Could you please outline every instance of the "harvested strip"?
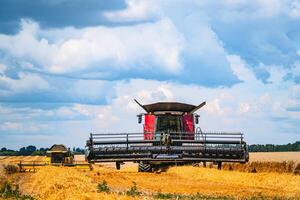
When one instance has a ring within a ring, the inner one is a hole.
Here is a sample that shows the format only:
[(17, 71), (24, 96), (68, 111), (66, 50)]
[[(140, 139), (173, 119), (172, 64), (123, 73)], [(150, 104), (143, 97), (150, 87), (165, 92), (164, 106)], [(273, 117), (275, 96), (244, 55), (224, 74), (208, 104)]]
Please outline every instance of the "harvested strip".
[(85, 173), (77, 170), (73, 168), (59, 167), (54, 167), (48, 166), (43, 168), (37, 172), (26, 178), (20, 184), (22, 192), (37, 197), (38, 199), (49, 200), (59, 200), (64, 199), (64, 200), (87, 199), (133, 199), (124, 195), (112, 194), (101, 193), (97, 193), (97, 184), (92, 182), (91, 178), (85, 175)]

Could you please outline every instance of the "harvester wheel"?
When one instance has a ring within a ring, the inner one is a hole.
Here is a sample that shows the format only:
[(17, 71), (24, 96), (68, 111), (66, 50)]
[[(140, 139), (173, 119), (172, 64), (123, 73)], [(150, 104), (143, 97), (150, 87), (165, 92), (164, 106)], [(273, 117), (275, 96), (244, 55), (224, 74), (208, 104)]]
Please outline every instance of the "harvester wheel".
[(152, 168), (151, 164), (147, 163), (140, 162), (138, 168), (138, 172), (152, 172)]
[(116, 169), (119, 170), (120, 170), (121, 166), (120, 162), (116, 162)]
[(221, 170), (222, 168), (222, 162), (218, 162), (217, 164), (218, 166), (218, 170)]

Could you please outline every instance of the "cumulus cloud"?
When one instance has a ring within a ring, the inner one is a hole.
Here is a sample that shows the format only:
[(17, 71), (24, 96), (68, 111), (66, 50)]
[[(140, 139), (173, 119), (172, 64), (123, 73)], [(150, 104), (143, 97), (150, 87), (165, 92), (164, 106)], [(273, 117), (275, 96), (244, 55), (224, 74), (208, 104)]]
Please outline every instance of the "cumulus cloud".
[(4, 70), (8, 68), (5, 65), (1, 64), (0, 67), (0, 97), (3, 96), (7, 96), (13, 94), (21, 93), (25, 93), (29, 91), (38, 90), (46, 90), (50, 88), (50, 86), (47, 81), (40, 77), (39, 75), (28, 73), (19, 72), (17, 75), (18, 77), (15, 79), (11, 78), (4, 74)]
[[(179, 82), (204, 84), (212, 86), (225, 85), (231, 85), (237, 82), (237, 80), (230, 70), (229, 64), (226, 58), (227, 53), (218, 37), (209, 24), (203, 21), (199, 15), (193, 14), (176, 21), (166, 16), (162, 16), (153, 21), (128, 26), (110, 27), (100, 26), (78, 29), (70, 27), (62, 29), (42, 29), (36, 22), (28, 20), (22, 20), (19, 33), (12, 35), (0, 35), (0, 47), (7, 56), (18, 60), (19, 63), (28, 63), (22, 66), (26, 69), (54, 74), (65, 74), (81, 78), (85, 78), (113, 80), (132, 78), (143, 78), (165, 80), (176, 78)], [(201, 71), (200, 76), (193, 72), (197, 70)]]
[[(277, 144), (283, 141), (289, 141), (288, 138), (299, 138), (298, 132), (298, 125), (294, 122), (300, 120), (298, 112), (292, 112), (288, 111), (289, 103), (295, 105), (299, 102), (297, 97), (293, 96), (298, 87), (293, 86), (293, 81), (273, 81), (268, 84), (263, 83), (255, 77), (254, 73), (248, 69), (247, 65), (243, 59), (236, 55), (230, 55), (229, 58), (233, 70), (243, 82), (237, 84), (230, 88), (210, 88), (194, 85), (185, 85), (172, 82), (163, 82), (151, 80), (145, 80), (137, 79), (127, 82), (123, 82), (116, 86), (116, 97), (114, 97), (109, 105), (110, 113), (107, 113), (109, 117), (115, 116), (117, 120), (118, 128), (111, 126), (111, 130), (139, 130), (135, 124), (135, 115), (143, 111), (133, 102), (132, 98), (137, 98), (140, 102), (145, 104), (160, 101), (177, 101), (189, 103), (196, 105), (203, 101), (207, 101), (207, 105), (197, 112), (201, 115), (200, 126), (207, 131), (218, 131), (222, 130), (227, 131), (241, 131), (245, 133), (249, 142), (263, 142), (268, 138)], [(270, 67), (270, 77), (277, 77), (279, 73)], [(281, 120), (280, 124), (277, 120)]]
[(153, 67), (164, 72), (173, 73), (178, 73), (182, 67), (180, 59), (180, 54), (184, 44), (184, 39), (170, 20), (166, 19), (162, 19), (157, 22), (125, 27), (106, 28), (101, 26), (92, 28), (87, 28), (80, 30), (74, 30), (76, 36), (68, 38), (62, 41), (58, 41), (50, 42), (51, 38), (42, 37), (40, 28), (38, 24), (32, 21), (22, 19), (20, 32), (15, 36), (0, 35), (0, 49), (9, 51), (11, 55), (20, 59), (30, 61), (43, 70), (54, 73), (65, 73), (74, 72), (91, 68), (95, 68), (96, 71), (103, 71), (102, 77), (107, 76), (111, 69), (119, 70), (130, 69), (134, 70), (151, 69)]
[[(127, 0), (125, 7), (97, 13), (106, 18), (110, 24), (93, 23), (79, 28), (75, 25), (59, 28), (50, 28), (43, 23), (25, 19), (21, 20), (20, 30), (10, 34), (0, 34), (0, 101), (0, 128), (2, 132), (1, 144), (12, 144), (12, 138), (20, 144), (25, 141), (9, 135), (26, 134), (25, 140), (30, 143), (34, 141), (44, 145), (61, 142), (70, 146), (74, 145), (83, 146), (89, 132), (136, 132), (142, 130), (142, 126), (137, 124), (136, 115), (144, 111), (133, 101), (134, 97), (144, 104), (160, 101), (178, 101), (197, 105), (203, 101), (207, 101), (207, 105), (197, 112), (201, 115), (200, 124), (203, 130), (243, 131), (250, 143), (265, 143), (266, 141), (275, 143), (292, 142), (299, 139), (300, 103), (299, 38), (300, 33), (298, 1), (259, 0), (251, 1), (149, 1)], [(28, 121), (25, 127), (24, 120)]]
[(295, 18), (299, 18), (300, 16), (300, 2), (298, 1), (293, 1), (290, 7), (290, 11), (289, 13), (291, 17)]
[[(200, 127), (205, 131), (240, 131), (245, 133), (248, 143), (264, 143), (266, 139), (275, 143), (289, 142), (292, 140), (299, 138), (298, 132), (298, 123), (300, 119), (299, 111), (295, 110), (288, 110), (288, 108), (300, 105), (299, 96), (295, 96), (300, 88), (293, 85), (293, 81), (281, 82), (274, 81), (266, 85), (254, 77), (254, 72), (248, 71), (247, 65), (243, 59), (236, 55), (229, 55), (232, 69), (238, 76), (243, 81), (229, 88), (212, 88), (196, 85), (188, 85), (165, 81), (137, 79), (132, 79), (128, 81), (118, 81), (112, 88), (114, 95), (109, 98), (107, 105), (70, 104), (53, 109), (15, 108), (0, 107), (0, 112), (2, 116), (6, 116), (5, 120), (27, 119), (29, 121), (35, 121), (39, 119), (47, 120), (54, 127), (60, 126), (58, 133), (65, 135), (76, 134), (76, 144), (83, 145), (90, 132), (96, 133), (105, 132), (138, 132), (142, 131), (142, 126), (137, 123), (136, 114), (145, 112), (133, 101), (134, 97), (144, 104), (160, 101), (176, 101), (188, 103), (196, 105), (205, 100), (208, 104), (197, 112), (201, 115), (200, 122)], [(75, 140), (70, 141), (64, 141), (66, 144), (73, 145)], [(49, 131), (49, 128), (39, 130), (43, 133)], [(270, 71), (271, 77), (276, 76), (276, 72)], [(55, 138), (59, 141), (63, 141), (62, 138)]]
[[(2, 124), (0, 124), (0, 130), (3, 131), (7, 131), (12, 132), (10, 131), (17, 132), (28, 132), (32, 133), (33, 132), (37, 132), (41, 130), (42, 128), (42, 126), (31, 124), (26, 124), (18, 122), (13, 122), (7, 121), (9, 122), (5, 122)], [(43, 128), (45, 128), (44, 126)]]
[(256, 81), (255, 75), (253, 73), (247, 66), (246, 64), (239, 56), (235, 55), (228, 55), (227, 58), (230, 63), (230, 66), (233, 72), (240, 80), (249, 82), (254, 81)]
[(152, 20), (158, 16), (160, 11), (160, 10), (156, 5), (149, 1), (135, 0), (126, 0), (127, 8), (123, 10), (117, 11), (105, 12), (104, 15), (107, 18), (112, 21), (120, 21), (122, 22), (127, 21), (127, 22), (131, 21), (135, 21)]
[(3, 74), (6, 69), (7, 69), (6, 65), (2, 64), (0, 64), (0, 74)]
[[(229, 21), (233, 20), (254, 19), (268, 19), (282, 15), (290, 16), (291, 17), (296, 17), (292, 14), (295, 12), (296, 16), (299, 1), (295, 0), (289, 0), (285, 1), (275, 0), (270, 0), (266, 1), (262, 0), (257, 0), (249, 1), (243, 0), (239, 1), (231, 0), (227, 0), (220, 2), (215, 2), (207, 0), (208, 1), (203, 1), (199, 2), (195, 1), (198, 6), (205, 7), (209, 9), (206, 11), (210, 11), (212, 9), (216, 11), (219, 15), (220, 19)], [(215, 9), (221, 7), (224, 9)]]
[[(187, 6), (191, 10), (190, 13), (201, 13), (197, 19), (207, 22), (224, 46), (226, 50), (232, 54), (240, 55), (249, 65), (255, 71), (256, 67), (261, 63), (268, 65), (274, 65), (286, 67), (291, 67), (295, 62), (299, 60), (297, 44), (299, 36), (299, 23), (291, 14), (295, 8), (298, 1), (291, 0), (285, 1), (272, 0), (270, 1), (230, 1), (203, 1), (199, 2), (195, 1), (194, 8)], [(171, 11), (166, 5), (164, 12), (168, 12), (174, 15), (180, 15)], [(263, 79), (266, 78), (256, 72), (257, 77)], [(176, 6), (184, 7), (184, 3)], [(179, 7), (176, 12), (183, 11)]]
[[(271, 66), (264, 66), (269, 71), (270, 75), (269, 83), (265, 84), (256, 78), (253, 71), (249, 70), (247, 63), (242, 58), (237, 55), (228, 55), (228, 59), (232, 70), (242, 82), (236, 84), (232, 87), (228, 88), (212, 88), (196, 85), (189, 85), (166, 81), (136, 79), (117, 81), (110, 88), (112, 95), (107, 97), (108, 105), (102, 105), (72, 104), (62, 106), (55, 109), (14, 108), (8, 109), (4, 107), (0, 108), (0, 113), (6, 115), (6, 119), (27, 119), (30, 121), (34, 121), (38, 119), (51, 120), (55, 124), (60, 123), (64, 131), (76, 130), (69, 126), (80, 127), (80, 133), (78, 136), (83, 142), (89, 132), (139, 132), (143, 128), (136, 123), (136, 114), (144, 112), (132, 99), (137, 98), (141, 103), (146, 104), (161, 101), (176, 101), (188, 103), (196, 105), (203, 101), (207, 101), (207, 105), (197, 112), (201, 115), (200, 124), (201, 128), (206, 131), (241, 131), (245, 133), (247, 139), (250, 143), (255, 142), (263, 142), (267, 138), (276, 143), (283, 141), (289, 141), (288, 138), (298, 138), (297, 134), (298, 126), (296, 122), (300, 120), (299, 110), (297, 109), (300, 104), (299, 99), (300, 88), (291, 81), (283, 81), (283, 73), (280, 68), (275, 68)], [(276, 138), (272, 137), (275, 133)]]

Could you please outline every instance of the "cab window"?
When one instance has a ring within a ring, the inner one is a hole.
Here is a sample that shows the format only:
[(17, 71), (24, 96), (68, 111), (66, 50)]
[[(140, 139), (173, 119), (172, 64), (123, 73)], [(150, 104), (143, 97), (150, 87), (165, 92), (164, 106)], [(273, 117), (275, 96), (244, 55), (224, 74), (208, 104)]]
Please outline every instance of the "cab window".
[(180, 132), (182, 129), (181, 120), (181, 116), (171, 115), (164, 115), (160, 116), (157, 116), (157, 123), (156, 131), (159, 132), (171, 131), (172, 132)]

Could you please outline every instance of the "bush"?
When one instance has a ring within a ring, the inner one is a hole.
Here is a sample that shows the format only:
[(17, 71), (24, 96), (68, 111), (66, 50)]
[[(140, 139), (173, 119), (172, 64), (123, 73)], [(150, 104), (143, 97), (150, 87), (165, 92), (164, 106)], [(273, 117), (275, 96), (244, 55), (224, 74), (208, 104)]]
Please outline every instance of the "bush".
[(22, 195), (19, 190), (19, 186), (17, 184), (14, 189), (11, 184), (7, 182), (6, 182), (0, 190), (0, 195), (1, 195), (0, 197), (5, 198), (11, 199), (24, 200), (34, 200), (34, 198), (28, 195)]
[(166, 193), (167, 194), (161, 193), (160, 192), (153, 195), (154, 200), (155, 199), (174, 199), (175, 198), (176, 199), (174, 194)]
[(108, 186), (106, 181), (105, 180), (101, 183), (99, 183), (97, 187), (99, 193), (100, 192), (104, 192), (109, 193), (110, 191), (110, 190)]
[(136, 182), (133, 182), (133, 186), (129, 189), (131, 190), (129, 190), (125, 193), (129, 196), (137, 196), (141, 194), (142, 193), (137, 190)]
[(4, 165), (3, 167), (6, 174), (12, 174), (18, 172), (19, 168), (18, 166), (10, 164), (6, 164), (8, 165)]
[(153, 195), (154, 200), (155, 199), (173, 199), (180, 200), (178, 199), (187, 200), (230, 200), (234, 199), (234, 198), (227, 196), (209, 196), (203, 195), (199, 193), (191, 195), (178, 194), (166, 193), (162, 193), (160, 192)]

